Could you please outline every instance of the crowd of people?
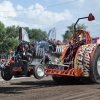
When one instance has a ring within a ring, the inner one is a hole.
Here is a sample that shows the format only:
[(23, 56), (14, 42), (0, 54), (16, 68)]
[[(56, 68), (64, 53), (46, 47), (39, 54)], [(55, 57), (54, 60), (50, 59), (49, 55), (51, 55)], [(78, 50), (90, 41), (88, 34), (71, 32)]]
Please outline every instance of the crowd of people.
[(0, 54), (0, 70), (3, 68), (8, 61), (7, 56), (5, 55), (1, 56)]
[(0, 56), (0, 68), (1, 70), (4, 66), (6, 62), (6, 60), (5, 56)]

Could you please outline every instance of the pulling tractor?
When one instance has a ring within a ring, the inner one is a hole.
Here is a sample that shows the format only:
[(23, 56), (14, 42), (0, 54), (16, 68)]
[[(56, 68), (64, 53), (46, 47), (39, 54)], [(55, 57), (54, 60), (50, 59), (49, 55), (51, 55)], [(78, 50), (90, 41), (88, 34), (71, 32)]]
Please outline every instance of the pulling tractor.
[(82, 19), (88, 18), (89, 21), (91, 21), (95, 19), (93, 15), (90, 13), (88, 17), (85, 17), (79, 18), (76, 22), (74, 26), (74, 31), (73, 35), (70, 39), (67, 46), (65, 44), (55, 41), (55, 34), (50, 31), (49, 38), (44, 41), (40, 41), (37, 45), (35, 44), (31, 44), (26, 37), (28, 36), (24, 34), (28, 33), (22, 31), (24, 30), (20, 29), (19, 39), (20, 37), (21, 42), (18, 47), (13, 51), (15, 51), (14, 55), (11, 59), (10, 63), (4, 67), (1, 71), (1, 75), (3, 79), (7, 81), (11, 79), (13, 77), (11, 76), (20, 77), (25, 76), (29, 77), (33, 74), (36, 79), (40, 79), (44, 77), (44, 75), (51, 75), (54, 81), (58, 84), (64, 84), (67, 82), (76, 82), (81, 81), (85, 83), (100, 83), (100, 38), (91, 38), (90, 33), (84, 30), (76, 30), (76, 26), (79, 20)]
[(28, 34), (25, 29), (21, 28), (19, 28), (19, 38), (20, 42), (19, 45), (14, 48), (14, 53), (12, 57), (10, 59), (8, 63), (7, 62), (3, 68), (2, 67), (1, 73), (1, 77), (6, 81), (7, 81), (11, 80), (13, 76), (16, 77), (30, 77), (32, 74), (36, 79), (40, 79), (44, 77), (45, 75), (45, 67), (48, 63), (50, 60), (51, 57), (52, 61), (54, 57), (53, 55), (55, 54), (51, 54), (51, 55), (49, 58), (48, 53), (50, 54), (51, 51), (55, 51), (58, 55), (59, 58), (61, 56), (62, 48), (64, 46), (59, 46), (55, 40), (56, 35), (55, 28), (54, 28), (50, 30), (46, 39), (38, 42), (39, 43), (31, 43), (29, 39)]
[[(12, 79), (12, 77), (31, 77), (29, 76), (33, 75), (39, 79), (43, 78), (45, 74), (45, 71), (41, 63), (41, 66), (40, 64), (36, 64), (32, 63), (36, 56), (35, 56), (37, 49), (36, 51), (36, 47), (35, 43), (31, 43), (29, 39), (28, 34), (24, 28), (19, 28), (19, 41), (20, 41), (19, 45), (15, 47), (13, 51), (14, 51), (13, 54), (13, 55), (6, 64), (2, 67), (1, 72), (1, 77), (6, 81), (8, 81)], [(42, 73), (39, 74), (38, 72), (41, 71), (42, 69)]]
[(46, 75), (51, 75), (54, 81), (58, 84), (62, 84), (70, 81), (71, 82), (81, 81), (85, 83), (100, 83), (100, 39), (99, 37), (97, 38), (92, 39), (89, 33), (90, 32), (88, 32), (84, 30), (76, 30), (76, 26), (79, 20), (82, 19), (88, 18), (88, 21), (91, 21), (95, 19), (93, 15), (90, 13), (88, 17), (83, 17), (78, 19), (75, 24), (74, 27), (74, 32), (72, 37), (70, 38), (69, 43), (64, 50), (61, 57), (58, 59), (57, 63), (50, 62), (47, 67), (46, 70)]

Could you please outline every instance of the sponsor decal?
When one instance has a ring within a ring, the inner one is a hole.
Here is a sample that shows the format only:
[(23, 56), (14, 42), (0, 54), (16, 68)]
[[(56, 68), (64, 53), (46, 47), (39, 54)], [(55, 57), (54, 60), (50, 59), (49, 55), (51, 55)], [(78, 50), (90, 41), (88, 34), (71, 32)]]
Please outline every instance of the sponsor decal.
[[(80, 68), (82, 69), (82, 73), (83, 75), (81, 76), (89, 76), (90, 66), (90, 64), (91, 56), (96, 45), (94, 44), (87, 44), (89, 45), (84, 45), (79, 48), (77, 53), (75, 57), (75, 63), (74, 64), (76, 69)], [(76, 71), (77, 71), (78, 70), (76, 70)]]

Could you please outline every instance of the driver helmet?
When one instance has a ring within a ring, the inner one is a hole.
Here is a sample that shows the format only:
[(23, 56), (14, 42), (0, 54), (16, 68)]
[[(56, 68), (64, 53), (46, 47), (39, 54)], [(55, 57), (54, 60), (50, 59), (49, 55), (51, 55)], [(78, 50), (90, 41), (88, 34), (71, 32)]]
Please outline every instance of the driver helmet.
[(79, 41), (82, 41), (83, 39), (83, 34), (80, 34), (78, 37)]

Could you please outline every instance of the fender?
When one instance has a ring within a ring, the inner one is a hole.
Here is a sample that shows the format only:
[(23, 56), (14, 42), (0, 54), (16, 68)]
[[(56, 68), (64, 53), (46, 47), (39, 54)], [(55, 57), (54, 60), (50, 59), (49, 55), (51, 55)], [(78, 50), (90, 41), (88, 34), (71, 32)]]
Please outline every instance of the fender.
[(61, 57), (61, 61), (63, 65), (64, 61), (65, 54), (67, 51), (69, 47), (66, 47), (63, 51)]

